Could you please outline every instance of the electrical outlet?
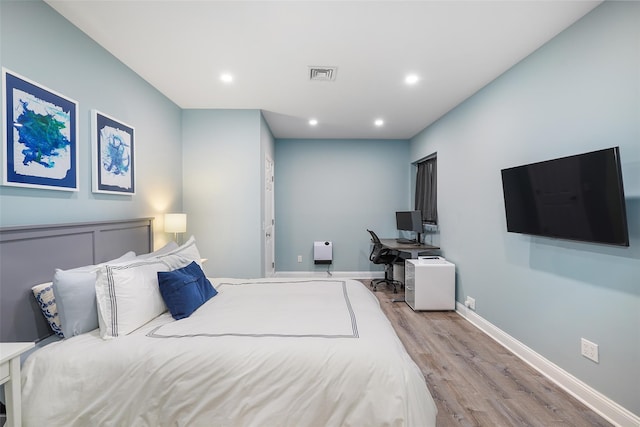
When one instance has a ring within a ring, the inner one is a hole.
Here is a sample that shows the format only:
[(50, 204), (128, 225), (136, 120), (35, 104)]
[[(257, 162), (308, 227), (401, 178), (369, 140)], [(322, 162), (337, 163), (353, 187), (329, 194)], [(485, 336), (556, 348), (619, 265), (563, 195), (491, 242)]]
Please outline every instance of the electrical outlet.
[(468, 296), (466, 297), (465, 306), (468, 308), (475, 311), (475, 299), (471, 297)]
[(302, 261), (302, 255), (298, 255), (297, 260), (298, 263), (301, 263)]
[(583, 338), (581, 338), (581, 355), (597, 363), (599, 362), (598, 345)]

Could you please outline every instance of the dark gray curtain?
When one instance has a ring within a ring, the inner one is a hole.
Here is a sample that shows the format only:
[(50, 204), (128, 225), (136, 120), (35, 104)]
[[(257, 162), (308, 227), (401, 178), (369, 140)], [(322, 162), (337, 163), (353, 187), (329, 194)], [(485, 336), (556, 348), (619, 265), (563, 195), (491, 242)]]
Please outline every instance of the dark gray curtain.
[(423, 221), (428, 223), (437, 224), (438, 220), (437, 211), (437, 159), (435, 155), (417, 164), (416, 188), (415, 201), (415, 209), (422, 212)]

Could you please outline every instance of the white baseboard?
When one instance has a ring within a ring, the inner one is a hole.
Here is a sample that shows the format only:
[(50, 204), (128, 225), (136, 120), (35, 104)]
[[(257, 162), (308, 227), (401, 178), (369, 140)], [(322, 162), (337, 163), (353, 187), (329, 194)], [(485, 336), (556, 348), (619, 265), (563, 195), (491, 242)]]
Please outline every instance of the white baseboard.
[(361, 272), (347, 271), (331, 271), (329, 275), (326, 270), (321, 271), (277, 271), (273, 277), (282, 278), (298, 278), (302, 277), (323, 278), (338, 278), (361, 279), (375, 279), (384, 277), (384, 272), (379, 272), (365, 271)]
[(456, 302), (456, 312), (525, 362), (544, 375), (560, 387), (613, 424), (619, 426), (640, 426), (640, 417), (634, 414), (543, 357), (525, 345), (498, 328), (462, 304)]

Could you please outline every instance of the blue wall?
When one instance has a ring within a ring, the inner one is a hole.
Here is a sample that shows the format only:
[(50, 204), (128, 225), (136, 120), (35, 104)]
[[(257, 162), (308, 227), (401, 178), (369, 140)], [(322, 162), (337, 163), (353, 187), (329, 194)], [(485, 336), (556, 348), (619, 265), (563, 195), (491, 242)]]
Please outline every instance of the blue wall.
[[(466, 296), (475, 297), (478, 314), (562, 368), (636, 414), (640, 412), (640, 228), (640, 2), (606, 2), (598, 8), (411, 140), (411, 161), (437, 150), (440, 229), (440, 243), (446, 257), (457, 265), (457, 300), (462, 302)], [(629, 248), (614, 247), (526, 236), (506, 232), (500, 170), (507, 167), (605, 148), (620, 145), (631, 244)], [(598, 343), (601, 363), (595, 364), (580, 355), (580, 337)]]
[(205, 270), (210, 276), (225, 277), (261, 277), (263, 273), (263, 256), (261, 224), (262, 212), (262, 170), (263, 134), (261, 113), (257, 110), (184, 110), (183, 117), (184, 182), (184, 207), (189, 216), (189, 232), (196, 236), (201, 255), (209, 260), (204, 265)]
[[(0, 1), (0, 62), (2, 66), (66, 96), (78, 101), (79, 143), (79, 192), (69, 192), (0, 186), (0, 226), (92, 221), (97, 220), (157, 216), (155, 239), (156, 246), (163, 244), (169, 236), (162, 232), (162, 213), (166, 211), (180, 211), (182, 186), (181, 112), (179, 108), (43, 2), (37, 1), (12, 2)], [(132, 196), (92, 194), (91, 180), (90, 109), (97, 109), (134, 127), (136, 142), (136, 194)], [(4, 118), (4, 104), (1, 108)]]
[[(381, 267), (372, 265), (368, 258), (370, 250), (370, 237), (365, 229), (371, 228), (381, 237), (396, 237), (395, 210), (408, 210), (410, 203), (410, 189), (409, 144), (407, 140), (305, 140), (277, 139), (275, 143), (275, 206), (276, 228), (276, 271), (325, 271), (327, 266), (315, 266), (313, 262), (313, 242), (330, 240), (333, 244), (333, 259), (332, 271), (378, 271)], [(302, 263), (297, 262), (298, 255), (302, 255)]]

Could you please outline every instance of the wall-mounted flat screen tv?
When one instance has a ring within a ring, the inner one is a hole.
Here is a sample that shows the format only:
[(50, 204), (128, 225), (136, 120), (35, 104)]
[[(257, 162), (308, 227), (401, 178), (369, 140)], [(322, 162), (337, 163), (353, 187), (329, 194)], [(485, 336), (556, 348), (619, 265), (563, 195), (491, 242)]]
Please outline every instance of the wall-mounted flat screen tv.
[(501, 170), (507, 225), (507, 230), (511, 232), (614, 245), (629, 246), (629, 242), (625, 203), (620, 161), (619, 146), (606, 149)]

